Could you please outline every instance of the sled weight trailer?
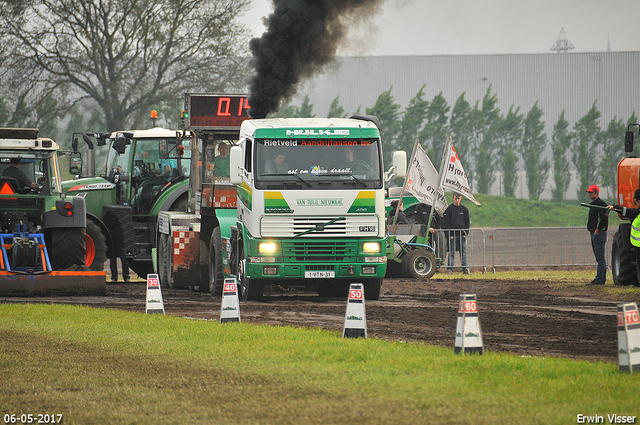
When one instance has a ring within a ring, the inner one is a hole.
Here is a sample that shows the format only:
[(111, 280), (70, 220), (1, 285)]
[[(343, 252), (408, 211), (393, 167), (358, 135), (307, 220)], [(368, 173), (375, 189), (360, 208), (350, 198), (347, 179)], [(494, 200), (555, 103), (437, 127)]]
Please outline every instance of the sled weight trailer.
[[(187, 94), (184, 102), (190, 128), (198, 134), (198, 148), (193, 150), (190, 200), (187, 213), (161, 212), (159, 219), (158, 269), (162, 280), (170, 286), (197, 285), (219, 295), (225, 277), (237, 277), (242, 301), (261, 299), (266, 285), (293, 286), (302, 285), (315, 288), (321, 295), (346, 295), (351, 282), (363, 283), (366, 298), (378, 299), (387, 264), (385, 230), (384, 185), (393, 175), (406, 173), (406, 155), (394, 155), (395, 167), (384, 173), (379, 126), (376, 117), (261, 119), (236, 116), (249, 107), (242, 96), (222, 99), (217, 95)], [(193, 106), (207, 96), (219, 107), (206, 111), (196, 122)], [(227, 161), (223, 163), (224, 151), (219, 147), (231, 144)], [(219, 118), (220, 112), (237, 115), (226, 121)], [(206, 173), (212, 162), (213, 174)]]
[[(612, 244), (611, 268), (614, 284), (619, 285), (629, 285), (640, 286), (640, 283), (636, 265), (636, 250), (640, 249), (632, 245), (630, 241), (631, 229), (631, 221), (620, 215), (624, 221), (619, 225), (614, 234)], [(629, 156), (620, 161), (617, 168), (617, 204), (627, 208), (638, 208), (633, 202), (633, 196), (635, 191), (640, 188), (640, 158), (633, 156)], [(634, 148), (634, 128), (637, 132), (640, 124), (630, 124), (625, 134), (625, 152), (632, 155)]]
[(104, 294), (106, 287), (106, 276), (104, 272), (96, 273), (87, 271), (86, 265), (86, 204), (83, 197), (68, 196), (62, 191), (58, 158), (59, 145), (51, 139), (38, 137), (38, 129), (1, 128), (0, 133), (0, 213), (2, 217), (0, 233), (0, 295), (11, 296), (58, 294)]

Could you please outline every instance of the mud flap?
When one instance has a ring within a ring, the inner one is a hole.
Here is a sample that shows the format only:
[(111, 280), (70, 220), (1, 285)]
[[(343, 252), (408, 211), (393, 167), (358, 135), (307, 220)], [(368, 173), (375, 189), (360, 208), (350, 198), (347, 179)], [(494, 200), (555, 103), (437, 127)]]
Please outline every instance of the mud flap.
[(193, 231), (173, 231), (173, 283), (175, 288), (187, 288), (190, 286), (198, 286), (200, 281), (200, 273), (199, 232)]
[(106, 291), (106, 271), (54, 271), (46, 273), (34, 274), (20, 274), (0, 271), (0, 295), (5, 296), (31, 296), (54, 295), (104, 295)]

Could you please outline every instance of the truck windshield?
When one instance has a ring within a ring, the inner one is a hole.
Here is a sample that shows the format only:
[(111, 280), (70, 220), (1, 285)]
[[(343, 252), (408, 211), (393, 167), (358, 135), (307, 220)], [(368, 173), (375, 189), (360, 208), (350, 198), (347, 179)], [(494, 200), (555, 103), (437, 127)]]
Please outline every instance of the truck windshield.
[[(109, 150), (107, 162), (107, 175), (112, 175), (115, 168), (125, 175), (131, 174), (135, 177), (139, 177), (146, 172), (150, 172), (160, 174), (164, 172), (168, 173), (170, 177), (182, 176), (189, 177), (190, 171), (189, 162), (191, 145), (188, 139), (183, 142), (184, 154), (180, 157), (176, 144), (175, 138), (152, 138), (144, 139), (140, 138), (135, 140), (135, 149), (133, 163), (132, 165), (129, 161), (132, 145), (127, 143), (124, 155), (119, 153), (114, 149)], [(163, 144), (167, 150), (166, 152), (160, 152), (161, 140), (165, 140)]]
[(379, 139), (285, 139), (281, 140), (271, 139), (255, 139), (255, 147), (254, 164), (256, 187), (262, 189), (296, 188), (307, 189), (382, 188), (382, 171)]

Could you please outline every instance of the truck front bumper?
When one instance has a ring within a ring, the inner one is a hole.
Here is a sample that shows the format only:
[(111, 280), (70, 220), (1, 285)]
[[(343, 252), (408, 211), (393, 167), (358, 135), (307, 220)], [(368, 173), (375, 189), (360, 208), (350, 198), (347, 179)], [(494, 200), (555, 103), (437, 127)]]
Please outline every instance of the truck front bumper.
[(368, 257), (377, 262), (370, 261), (345, 264), (298, 263), (294, 264), (288, 264), (273, 262), (265, 262), (265, 257), (253, 257), (247, 264), (247, 276), (253, 279), (276, 280), (304, 280), (307, 284), (314, 280), (335, 279), (364, 279), (383, 278), (386, 272), (386, 257)]

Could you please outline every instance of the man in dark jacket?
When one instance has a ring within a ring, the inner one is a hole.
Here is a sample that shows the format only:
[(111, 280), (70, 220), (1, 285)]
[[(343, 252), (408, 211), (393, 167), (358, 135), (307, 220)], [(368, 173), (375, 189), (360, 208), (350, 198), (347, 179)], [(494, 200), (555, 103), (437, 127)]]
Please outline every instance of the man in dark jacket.
[[(609, 210), (597, 208), (590, 208), (588, 216), (587, 229), (590, 234), (592, 248), (597, 264), (597, 272), (596, 277), (587, 285), (604, 285), (606, 280), (606, 273), (607, 267), (605, 255), (605, 246), (607, 241), (608, 219)], [(606, 202), (599, 198), (599, 188), (595, 185), (591, 185), (587, 190), (592, 205), (604, 207), (608, 206)]]
[(468, 234), (470, 225), (469, 210), (463, 205), (461, 205), (461, 195), (457, 193), (453, 193), (453, 204), (448, 206), (444, 213), (443, 220), (443, 229), (450, 229), (448, 233), (449, 249), (448, 265), (449, 269), (448, 273), (452, 275), (455, 258), (455, 251), (458, 250), (460, 252), (461, 264), (464, 274), (470, 274), (467, 267), (466, 238)]
[(22, 162), (20, 158), (11, 158), (10, 163), (11, 165), (4, 170), (2, 174), (3, 176), (15, 178), (18, 182), (20, 189), (27, 188), (32, 190), (36, 192), (40, 191), (40, 187), (35, 183), (30, 180), (26, 175), (19, 167)]

